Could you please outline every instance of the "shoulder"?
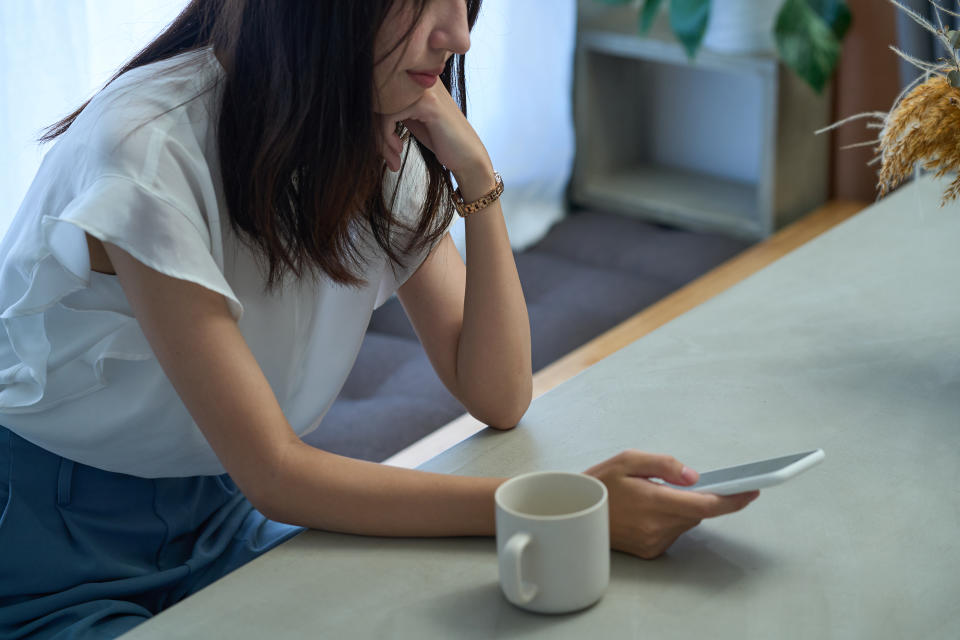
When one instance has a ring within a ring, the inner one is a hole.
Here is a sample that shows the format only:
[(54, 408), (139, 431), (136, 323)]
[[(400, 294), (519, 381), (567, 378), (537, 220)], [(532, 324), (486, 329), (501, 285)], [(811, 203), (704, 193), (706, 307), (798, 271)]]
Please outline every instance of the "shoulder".
[(177, 165), (206, 165), (215, 148), (213, 134), (216, 117), (219, 68), (210, 50), (198, 50), (131, 70), (118, 78), (93, 97), (58, 143), (60, 154), (66, 156), (67, 163), (81, 167), (88, 173), (87, 178), (95, 179), (101, 175), (116, 175), (149, 185), (163, 165), (172, 161)]

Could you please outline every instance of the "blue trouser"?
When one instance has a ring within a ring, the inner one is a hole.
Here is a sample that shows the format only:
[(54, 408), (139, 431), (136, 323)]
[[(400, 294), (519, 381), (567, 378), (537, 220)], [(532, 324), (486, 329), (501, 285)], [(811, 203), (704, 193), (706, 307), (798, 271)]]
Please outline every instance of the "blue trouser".
[(58, 457), (0, 426), (0, 638), (114, 638), (299, 532), (301, 528), (270, 521), (254, 509), (226, 475), (179, 478), (147, 479), (101, 470)]

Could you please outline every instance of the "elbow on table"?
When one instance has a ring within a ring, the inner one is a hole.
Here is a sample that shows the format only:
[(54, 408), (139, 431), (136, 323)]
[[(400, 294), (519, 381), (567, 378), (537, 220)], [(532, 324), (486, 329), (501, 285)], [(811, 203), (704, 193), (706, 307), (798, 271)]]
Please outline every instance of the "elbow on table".
[(495, 406), (485, 409), (479, 409), (471, 411), (472, 416), (494, 429), (507, 430), (514, 428), (526, 412), (532, 400), (532, 390), (528, 388), (519, 390), (509, 398), (500, 398)]
[(519, 417), (518, 419), (512, 420), (495, 421), (491, 420), (482, 420), (486, 425), (500, 431), (507, 431), (516, 427), (519, 422)]

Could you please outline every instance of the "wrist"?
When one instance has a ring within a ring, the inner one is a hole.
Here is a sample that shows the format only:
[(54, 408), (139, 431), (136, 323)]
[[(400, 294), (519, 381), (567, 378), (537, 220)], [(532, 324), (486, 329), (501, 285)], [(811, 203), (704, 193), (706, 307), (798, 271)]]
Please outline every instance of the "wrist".
[(496, 185), (496, 178), (492, 164), (488, 160), (469, 169), (454, 171), (453, 175), (460, 191), (465, 201), (470, 202), (479, 198), (493, 189)]
[(498, 201), (504, 190), (504, 185), (499, 174), (495, 172), (494, 177), (494, 188), (480, 196), (480, 197), (468, 202), (464, 197), (459, 186), (452, 195), (453, 203), (458, 214), (462, 217), (466, 217), (483, 210)]

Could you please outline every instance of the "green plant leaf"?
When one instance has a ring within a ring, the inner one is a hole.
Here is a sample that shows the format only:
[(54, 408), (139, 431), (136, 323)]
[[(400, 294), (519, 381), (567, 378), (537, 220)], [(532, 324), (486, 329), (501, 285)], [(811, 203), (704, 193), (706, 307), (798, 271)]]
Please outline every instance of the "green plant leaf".
[(807, 3), (816, 14), (830, 27), (838, 41), (842, 41), (852, 22), (852, 17), (849, 8), (844, 0), (806, 0)]
[(787, 0), (777, 17), (774, 34), (781, 60), (818, 93), (822, 93), (836, 66), (840, 53), (840, 42), (834, 30), (812, 5), (826, 6), (830, 0)]
[(707, 27), (710, 12), (711, 0), (670, 0), (670, 21), (673, 32), (683, 45), (689, 57), (693, 58), (698, 50)]
[(644, 2), (640, 14), (640, 29), (641, 33), (646, 33), (650, 28), (659, 10), (663, 0), (644, 0)]

